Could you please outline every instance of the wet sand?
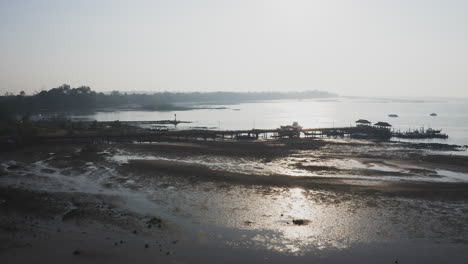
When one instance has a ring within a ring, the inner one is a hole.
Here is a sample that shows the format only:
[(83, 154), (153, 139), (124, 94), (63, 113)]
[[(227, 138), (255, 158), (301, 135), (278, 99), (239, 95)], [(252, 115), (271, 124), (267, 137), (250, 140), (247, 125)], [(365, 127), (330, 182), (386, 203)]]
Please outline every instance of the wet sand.
[[(0, 262), (5, 263), (76, 263), (198, 263), (203, 262), (244, 263), (341, 263), (345, 262), (374, 263), (461, 263), (468, 262), (468, 177), (468, 157), (460, 155), (431, 154), (423, 147), (390, 143), (359, 141), (336, 142), (305, 139), (258, 142), (216, 142), (188, 141), (145, 144), (82, 145), (77, 143), (31, 146), (12, 152), (0, 152)], [(453, 151), (453, 146), (431, 146), (426, 149)]]

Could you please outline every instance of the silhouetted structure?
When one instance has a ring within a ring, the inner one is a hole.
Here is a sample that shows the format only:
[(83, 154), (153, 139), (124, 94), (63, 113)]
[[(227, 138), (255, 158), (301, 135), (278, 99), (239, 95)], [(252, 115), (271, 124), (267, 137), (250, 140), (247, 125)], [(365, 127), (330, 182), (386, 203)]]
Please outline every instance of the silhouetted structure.
[(386, 122), (378, 122), (374, 124), (374, 126), (380, 128), (384, 128), (389, 129), (392, 125)]
[(360, 119), (354, 122), (358, 125), (356, 126), (368, 126), (372, 123), (369, 121), (364, 119)]

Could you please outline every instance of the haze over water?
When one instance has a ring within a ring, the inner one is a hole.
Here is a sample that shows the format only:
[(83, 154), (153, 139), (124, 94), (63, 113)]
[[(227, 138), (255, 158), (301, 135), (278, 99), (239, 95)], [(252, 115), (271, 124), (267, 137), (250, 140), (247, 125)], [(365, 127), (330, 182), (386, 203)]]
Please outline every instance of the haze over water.
[[(176, 129), (184, 129), (192, 127), (205, 127), (224, 130), (274, 128), (296, 121), (305, 128), (330, 127), (338, 127), (354, 125), (356, 120), (362, 118), (373, 122), (384, 121), (393, 125), (393, 129), (399, 130), (426, 128), (443, 129), (442, 132), (448, 134), (449, 138), (445, 140), (441, 139), (419, 140), (415, 142), (434, 142), (464, 145), (468, 145), (468, 99), (449, 99), (445, 98), (419, 99), (394, 99), (350, 98), (341, 97), (339, 98), (295, 100), (282, 100), (244, 103), (227, 105), (216, 105), (216, 107), (226, 107), (226, 109), (202, 109), (198, 110), (161, 112), (151, 111), (123, 111), (99, 112), (89, 115), (76, 115), (72, 118), (82, 118), (100, 121), (149, 121), (173, 119), (176, 113), (178, 120), (191, 121), (191, 124), (179, 124)], [(389, 114), (396, 114), (400, 117), (394, 118), (388, 117)], [(430, 116), (431, 113), (438, 113), (435, 117)]]

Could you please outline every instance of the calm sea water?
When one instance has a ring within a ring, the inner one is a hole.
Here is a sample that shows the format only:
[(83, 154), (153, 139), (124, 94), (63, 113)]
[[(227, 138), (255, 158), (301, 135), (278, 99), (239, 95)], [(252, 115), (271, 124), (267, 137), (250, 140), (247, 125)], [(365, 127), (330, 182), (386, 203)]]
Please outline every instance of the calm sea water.
[[(285, 100), (254, 102), (231, 105), (216, 105), (216, 107), (227, 107), (227, 109), (205, 109), (185, 111), (158, 112), (154, 111), (127, 111), (99, 112), (89, 115), (75, 115), (71, 118), (76, 118), (103, 121), (148, 121), (174, 119), (174, 114), (177, 114), (177, 120), (189, 121), (193, 123), (178, 125), (177, 129), (186, 129), (192, 127), (205, 127), (230, 130), (232, 129), (273, 128), (289, 124), (296, 121), (305, 128), (351, 126), (358, 119), (362, 118), (373, 122), (384, 121), (392, 124), (394, 129), (417, 129), (423, 127), (428, 128), (441, 129), (449, 135), (449, 139), (419, 140), (423, 142), (435, 142), (468, 145), (468, 99), (394, 99), (350, 98), (341, 98), (327, 99)], [(400, 117), (394, 118), (388, 117), (388, 114), (396, 114)], [(436, 117), (429, 116), (432, 113), (438, 113)]]

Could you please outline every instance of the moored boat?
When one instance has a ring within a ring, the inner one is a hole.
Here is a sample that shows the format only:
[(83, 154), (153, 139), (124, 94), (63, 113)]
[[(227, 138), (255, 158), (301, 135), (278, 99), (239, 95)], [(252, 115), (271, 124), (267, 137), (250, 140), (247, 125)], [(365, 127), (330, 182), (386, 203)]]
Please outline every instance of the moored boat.
[(405, 132), (395, 132), (391, 135), (398, 138), (419, 139), (440, 138), (444, 139), (448, 138), (448, 135), (446, 134), (441, 133), (442, 129), (435, 129), (429, 128), (425, 131), (423, 127), (419, 130), (409, 130)]

